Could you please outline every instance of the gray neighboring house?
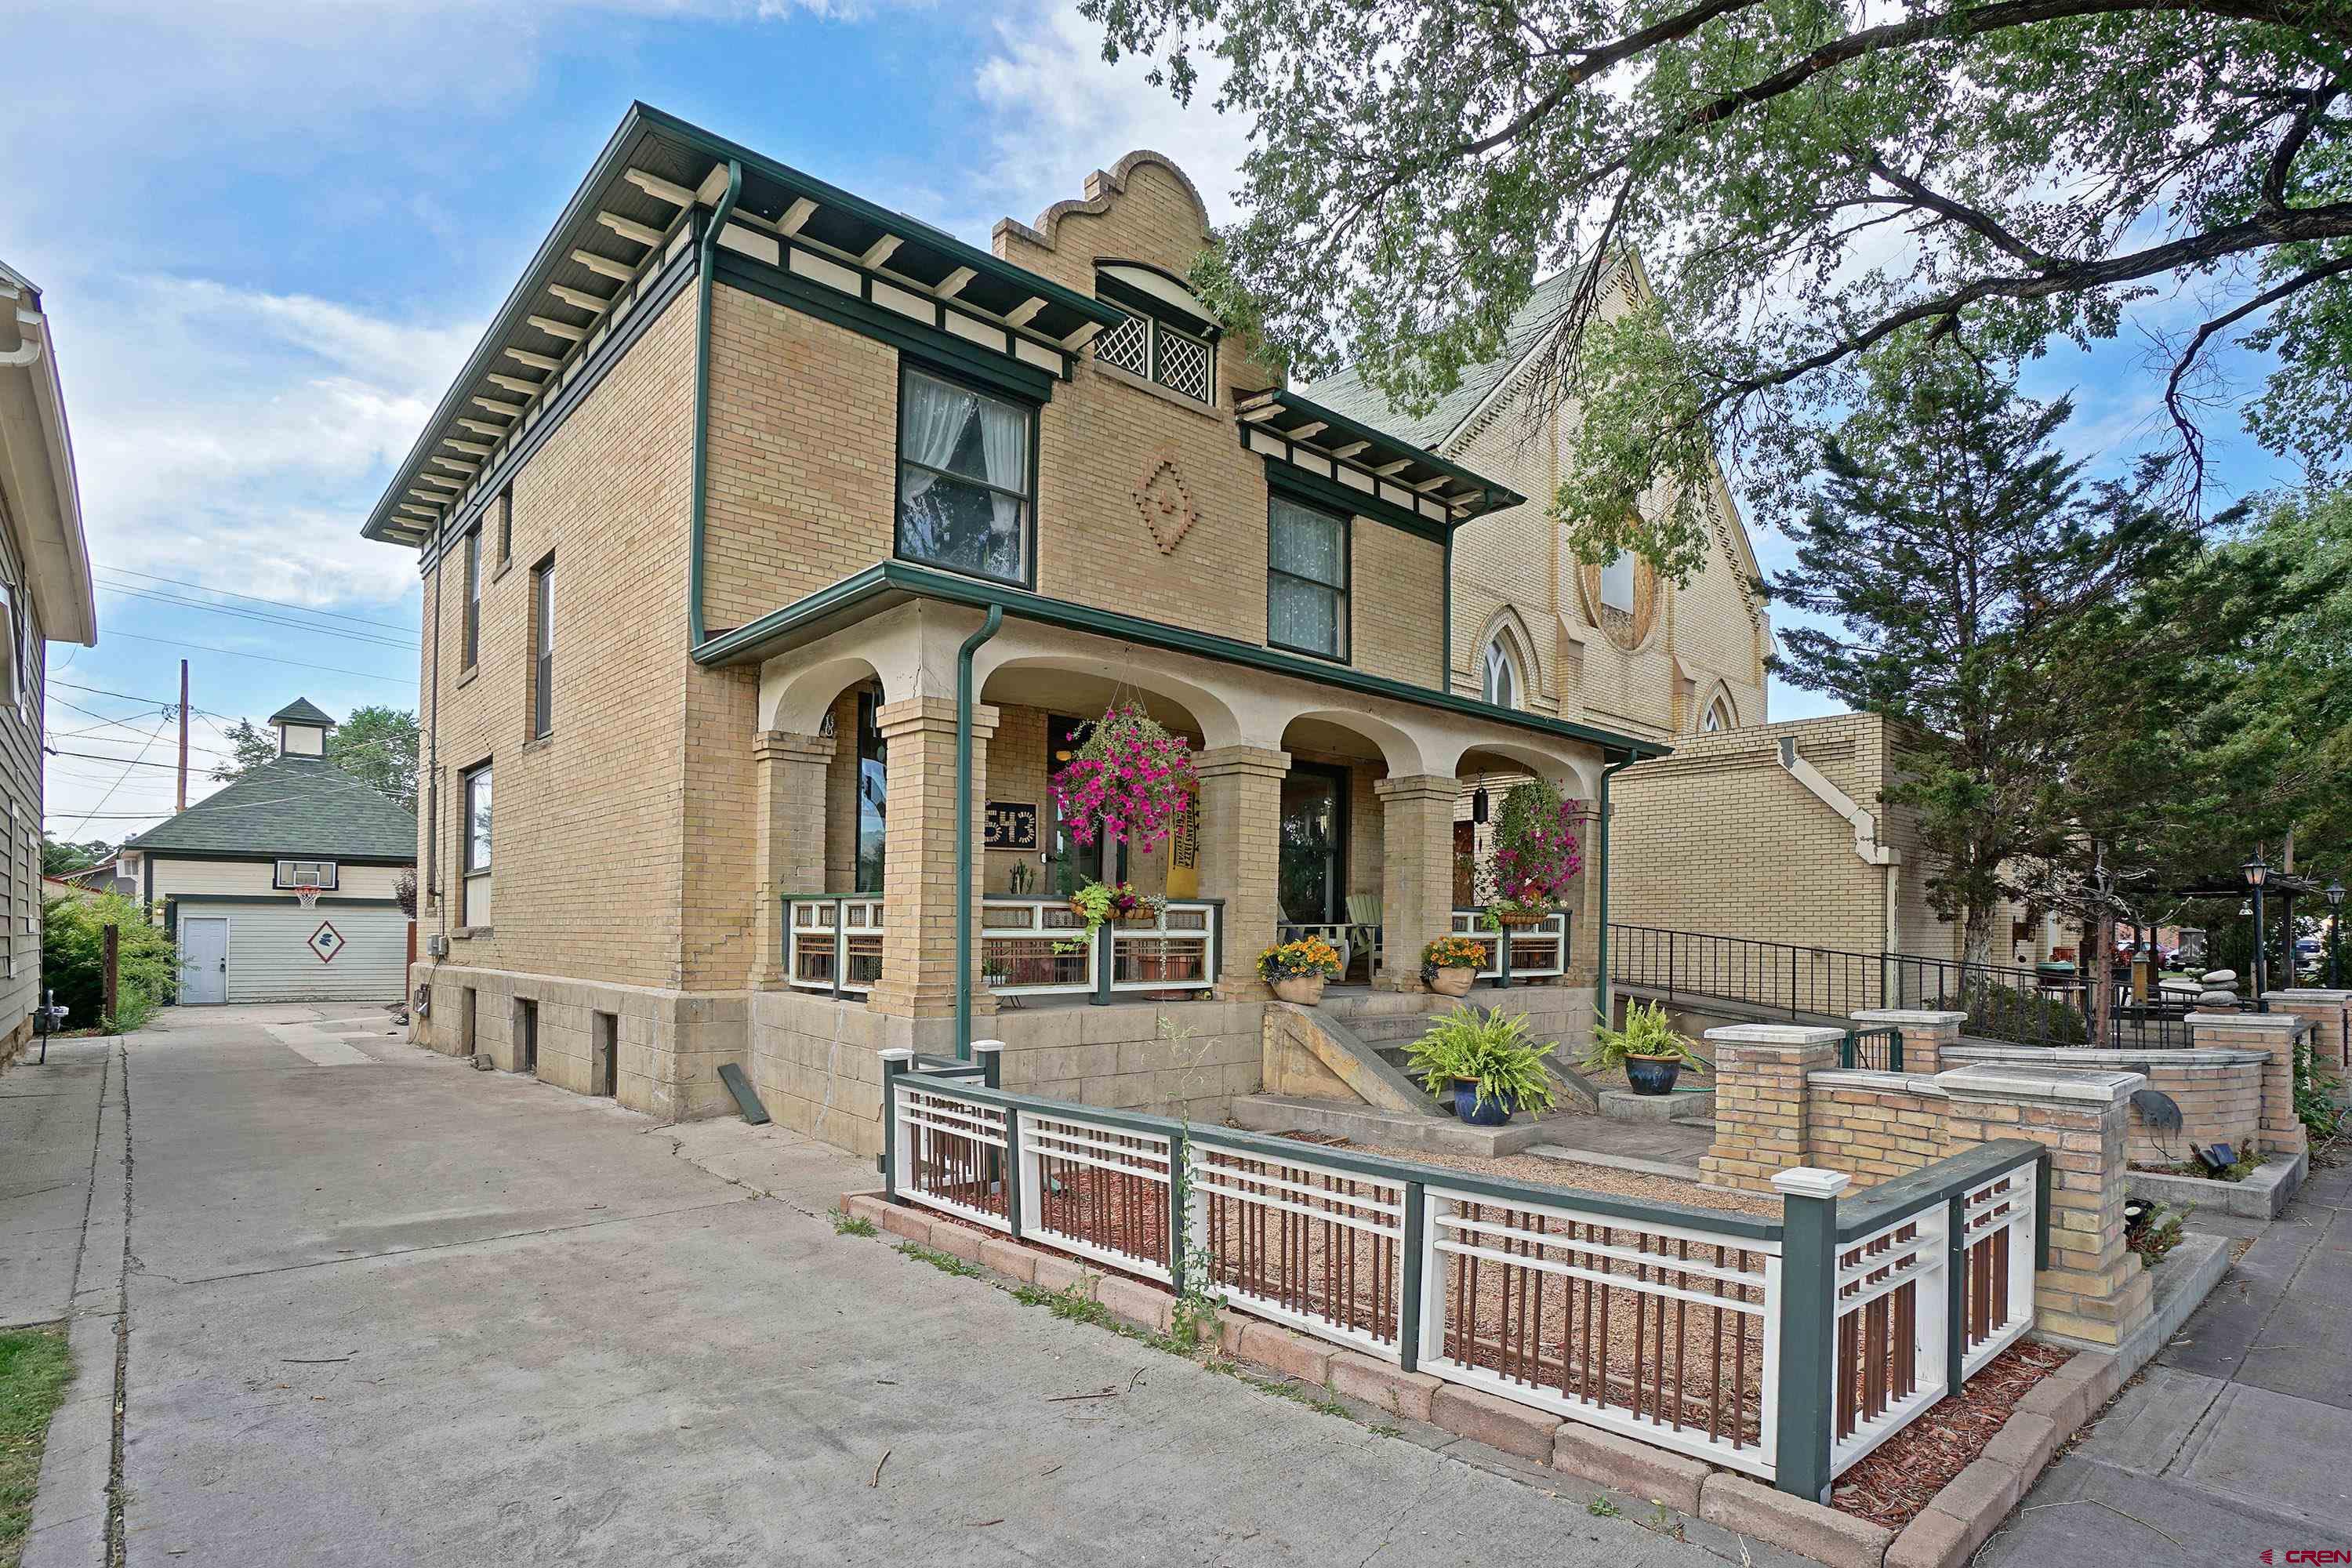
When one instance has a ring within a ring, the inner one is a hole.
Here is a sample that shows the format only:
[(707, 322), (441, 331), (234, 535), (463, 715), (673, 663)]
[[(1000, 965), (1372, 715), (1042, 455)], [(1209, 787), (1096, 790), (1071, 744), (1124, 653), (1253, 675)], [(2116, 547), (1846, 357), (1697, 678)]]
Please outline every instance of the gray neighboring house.
[[(178, 1001), (184, 1005), (294, 1001), (391, 1001), (404, 995), (412, 923), (397, 900), (400, 879), (414, 868), (418, 833), (413, 812), (326, 759), (326, 738), (337, 721), (299, 698), (269, 719), (279, 737), (277, 758), (122, 845), (120, 871), (135, 879), (178, 943), (181, 964)], [(317, 890), (315, 903), (306, 909), (300, 898), (302, 889)]]
[(5, 900), (0, 910), (0, 1065), (11, 1060), (30, 1037), (41, 972), (44, 702), (45, 646), (51, 640), (95, 646), (97, 630), (91, 579), (62, 389), (40, 290), (21, 275), (0, 262), (0, 799), (5, 799)]

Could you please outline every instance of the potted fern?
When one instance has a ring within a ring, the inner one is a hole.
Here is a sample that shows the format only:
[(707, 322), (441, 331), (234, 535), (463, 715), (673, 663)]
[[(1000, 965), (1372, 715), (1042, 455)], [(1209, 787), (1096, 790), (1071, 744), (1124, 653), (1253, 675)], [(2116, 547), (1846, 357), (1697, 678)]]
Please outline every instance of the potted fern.
[(1552, 1044), (1533, 1045), (1526, 1018), (1494, 1008), (1460, 1007), (1436, 1019), (1427, 1032), (1408, 1049), (1408, 1071), (1421, 1076), (1426, 1088), (1441, 1103), (1450, 1098), (1457, 1115), (1465, 1124), (1500, 1126), (1520, 1109), (1539, 1115), (1552, 1108), (1553, 1089), (1540, 1059), (1556, 1048)]
[(1611, 1027), (1604, 1019), (1596, 1024), (1591, 1043), (1580, 1060), (1586, 1072), (1601, 1073), (1622, 1069), (1633, 1094), (1655, 1097), (1670, 1093), (1684, 1065), (1711, 1070), (1711, 1063), (1693, 1050), (1691, 1041), (1674, 1028), (1662, 1003), (1634, 1002), (1628, 1005), (1623, 1028)]

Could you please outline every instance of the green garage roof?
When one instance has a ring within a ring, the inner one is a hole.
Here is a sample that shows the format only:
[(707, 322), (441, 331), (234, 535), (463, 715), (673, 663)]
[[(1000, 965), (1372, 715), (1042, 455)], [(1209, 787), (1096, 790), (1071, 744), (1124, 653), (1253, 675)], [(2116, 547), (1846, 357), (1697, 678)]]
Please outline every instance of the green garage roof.
[(321, 758), (285, 756), (247, 773), (222, 790), (125, 843), (123, 847), (155, 854), (182, 853), (205, 857), (299, 858), (409, 864), (416, 858), (418, 831), (414, 813), (335, 764)]

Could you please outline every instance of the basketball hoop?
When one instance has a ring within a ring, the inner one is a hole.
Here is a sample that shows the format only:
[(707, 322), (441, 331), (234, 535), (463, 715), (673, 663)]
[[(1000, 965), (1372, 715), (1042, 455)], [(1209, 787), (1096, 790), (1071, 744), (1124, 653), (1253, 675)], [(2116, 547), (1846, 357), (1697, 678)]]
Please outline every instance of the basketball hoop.
[(320, 897), (321, 889), (316, 886), (298, 886), (295, 890), (301, 908), (307, 911), (314, 909)]

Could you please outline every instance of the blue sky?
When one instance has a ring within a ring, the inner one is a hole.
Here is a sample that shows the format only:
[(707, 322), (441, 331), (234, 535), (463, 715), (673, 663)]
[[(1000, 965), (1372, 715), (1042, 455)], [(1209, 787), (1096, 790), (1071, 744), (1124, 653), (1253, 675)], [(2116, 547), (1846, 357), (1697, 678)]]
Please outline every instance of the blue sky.
[[(220, 727), (306, 696), (339, 717), (362, 703), (415, 704), (417, 595), (412, 553), (359, 540), (357, 529), (397, 459), (632, 98), (640, 98), (982, 244), (998, 216), (1031, 216), (1135, 146), (1165, 151), (1192, 173), (1220, 218), (1229, 215), (1244, 128), (1202, 108), (1186, 111), (1099, 57), (1097, 37), (1068, 5), (1017, 0), (991, 7), (748, 0), (534, 0), (498, 6), (444, 0), (257, 0), (222, 8), (157, 0), (90, 0), (72, 8), (0, 0), (36, 42), (0, 104), (0, 255), (44, 287), (64, 378), (100, 593), (100, 647), (50, 650), (53, 745), (110, 758), (168, 761), (170, 735), (153, 739), (184, 656), (193, 665), (197, 770), (225, 750)], [(2076, 393), (2075, 446), (2110, 468), (2157, 434), (2145, 341), (2137, 334), (2087, 354), (2062, 346), (2032, 369), (2029, 389)], [(62, 755), (49, 762), (48, 826), (60, 837), (118, 838), (171, 810), (169, 770)], [(2228, 493), (2287, 479), (2221, 416), (2216, 465)], [(1826, 710), (1818, 698), (1779, 689), (1774, 718)], [(2158, 300), (2146, 320), (2176, 327), (2193, 302)], [(1788, 557), (1780, 540), (1758, 536), (1768, 571)], [(2226, 359), (2242, 386), (2259, 368)]]

